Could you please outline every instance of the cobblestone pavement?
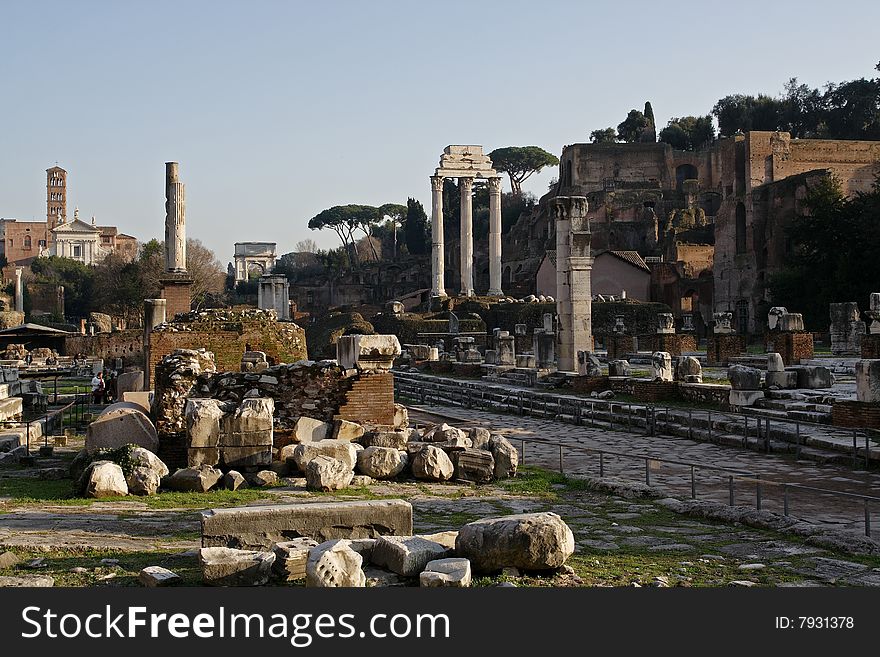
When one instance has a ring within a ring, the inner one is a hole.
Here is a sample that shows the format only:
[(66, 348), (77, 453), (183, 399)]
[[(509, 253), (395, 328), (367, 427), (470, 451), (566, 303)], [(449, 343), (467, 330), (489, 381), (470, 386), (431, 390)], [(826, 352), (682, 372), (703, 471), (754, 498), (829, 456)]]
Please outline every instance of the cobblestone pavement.
[[(451, 418), (452, 423), (462, 425), (483, 425), (510, 438), (521, 450), (520, 438), (564, 444), (563, 464), (566, 474), (598, 477), (600, 467), (598, 454), (577, 451), (576, 447), (587, 447), (613, 451), (636, 458), (604, 456), (604, 474), (645, 484), (646, 456), (746, 471), (761, 478), (762, 510), (783, 513), (784, 501), (782, 487), (770, 483), (794, 483), (826, 489), (880, 497), (880, 474), (790, 458), (667, 436), (649, 437), (643, 434), (571, 425), (552, 420), (500, 414), (457, 407), (412, 405), (412, 421), (439, 421), (438, 415)], [(861, 534), (865, 531), (865, 505), (863, 500), (789, 488), (789, 511), (791, 515), (810, 522), (832, 525)], [(648, 463), (651, 485), (665, 489), (677, 497), (691, 497), (691, 467), (667, 464), (652, 460)], [(729, 474), (698, 468), (694, 471), (697, 498), (729, 502)], [(526, 442), (526, 463), (559, 469), (559, 447)], [(734, 477), (734, 498), (736, 504), (756, 504), (757, 488), (754, 477)], [(875, 502), (868, 508), (874, 537), (880, 535), (880, 502)], [(437, 415), (420, 416), (419, 410)]]

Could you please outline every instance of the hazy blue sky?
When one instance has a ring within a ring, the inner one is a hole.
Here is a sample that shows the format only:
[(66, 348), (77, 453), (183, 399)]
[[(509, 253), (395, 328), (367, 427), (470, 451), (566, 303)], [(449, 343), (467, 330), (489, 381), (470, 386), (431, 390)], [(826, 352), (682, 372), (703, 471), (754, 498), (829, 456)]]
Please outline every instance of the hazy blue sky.
[[(275, 240), (281, 254), (305, 237), (314, 237), (322, 247), (335, 246), (336, 236), (307, 230), (308, 218), (334, 204), (400, 202), (413, 195), (430, 208), (429, 176), (447, 144), (538, 145), (558, 155), (565, 144), (587, 141), (590, 130), (617, 125), (629, 111), (651, 100), (659, 126), (671, 117), (708, 112), (719, 97), (736, 92), (777, 94), (791, 75), (811, 85), (875, 75), (880, 4), (876, 0), (831, 3), (795, 2), (570, 2), (552, 1), (318, 2), (222, 1), (75, 2), (0, 0), (0, 217), (45, 220), (45, 169), (57, 162), (69, 171), (69, 216), (77, 204), (83, 218), (114, 225), (142, 240), (163, 235), (164, 161), (178, 160), (187, 189), (187, 234), (208, 244), (224, 264), (231, 260), (234, 241)], [(543, 194), (556, 169), (530, 179), (525, 188)]]

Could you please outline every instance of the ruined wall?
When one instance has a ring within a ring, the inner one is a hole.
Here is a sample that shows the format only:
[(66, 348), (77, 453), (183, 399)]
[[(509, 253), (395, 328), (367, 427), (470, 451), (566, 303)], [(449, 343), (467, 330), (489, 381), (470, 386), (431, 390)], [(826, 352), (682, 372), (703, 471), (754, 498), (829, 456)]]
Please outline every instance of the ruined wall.
[(143, 365), (143, 332), (139, 330), (127, 330), (91, 336), (77, 334), (65, 337), (62, 354), (71, 357), (81, 353), (87, 355), (108, 360), (122, 357), (124, 365)]
[(271, 363), (292, 363), (307, 358), (305, 333), (302, 328), (291, 322), (279, 322), (275, 320), (275, 311), (253, 310), (227, 310), (193, 311), (179, 321), (159, 325), (150, 333), (150, 371), (155, 373), (155, 366), (163, 357), (178, 349), (189, 349), (204, 348), (214, 353), (217, 370), (239, 371), (242, 356), (247, 349), (265, 352)]
[(784, 365), (798, 365), (803, 360), (814, 358), (814, 342), (812, 333), (807, 332), (799, 333), (780, 333), (776, 332), (767, 334), (766, 346), (769, 353), (775, 352), (781, 355)]
[(880, 429), (880, 404), (874, 404), (851, 400), (847, 401), (837, 401), (832, 406), (832, 424), (836, 426), (855, 428), (861, 428)]

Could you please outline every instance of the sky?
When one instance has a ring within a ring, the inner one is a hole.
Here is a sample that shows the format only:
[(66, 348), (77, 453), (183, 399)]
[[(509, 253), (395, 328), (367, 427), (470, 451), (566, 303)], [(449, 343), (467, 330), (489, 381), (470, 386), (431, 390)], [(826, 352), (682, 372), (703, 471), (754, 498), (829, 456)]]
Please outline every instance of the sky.
[[(164, 234), (164, 162), (177, 160), (186, 189), (188, 237), (202, 240), (225, 266), (237, 241), (275, 241), (280, 255), (308, 237), (327, 249), (339, 244), (334, 233), (308, 230), (307, 220), (329, 206), (353, 203), (380, 205), (417, 197), (430, 212), (430, 176), (448, 144), (482, 144), (486, 152), (509, 145), (538, 145), (558, 156), (566, 144), (588, 141), (591, 130), (619, 124), (630, 110), (651, 101), (659, 128), (671, 117), (708, 113), (719, 98), (732, 93), (779, 94), (790, 76), (814, 86), (873, 75), (880, 56), (876, 38), (880, 2), (856, 0), (829, 5), (811, 0), (762, 2), (582, 2), (554, 0), (398, 1), (151, 0), (147, 2), (0, 0), (0, 217), (45, 221), (46, 169), (57, 163), (68, 171), (68, 219), (77, 205), (82, 219), (113, 226), (144, 241)], [(529, 178), (523, 188), (541, 196), (557, 173), (555, 167)]]

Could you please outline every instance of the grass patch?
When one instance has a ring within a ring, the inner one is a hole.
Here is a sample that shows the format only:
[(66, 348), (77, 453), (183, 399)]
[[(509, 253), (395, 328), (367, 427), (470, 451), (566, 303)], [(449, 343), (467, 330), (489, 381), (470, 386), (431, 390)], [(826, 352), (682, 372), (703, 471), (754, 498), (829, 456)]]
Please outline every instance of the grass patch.
[(270, 494), (265, 489), (213, 490), (205, 493), (191, 492), (162, 492), (157, 495), (140, 497), (136, 496), (112, 497), (98, 499), (74, 497), (72, 481), (68, 479), (56, 480), (44, 480), (33, 478), (10, 477), (0, 479), (0, 497), (8, 506), (27, 506), (42, 505), (48, 502), (61, 506), (88, 506), (96, 502), (120, 502), (144, 504), (148, 509), (171, 509), (175, 508), (200, 509), (241, 505), (269, 498)]
[(589, 489), (589, 484), (585, 480), (570, 478), (563, 474), (532, 466), (524, 466), (518, 469), (516, 477), (497, 482), (505, 492), (520, 495), (530, 495), (550, 499), (557, 499), (561, 493)]

